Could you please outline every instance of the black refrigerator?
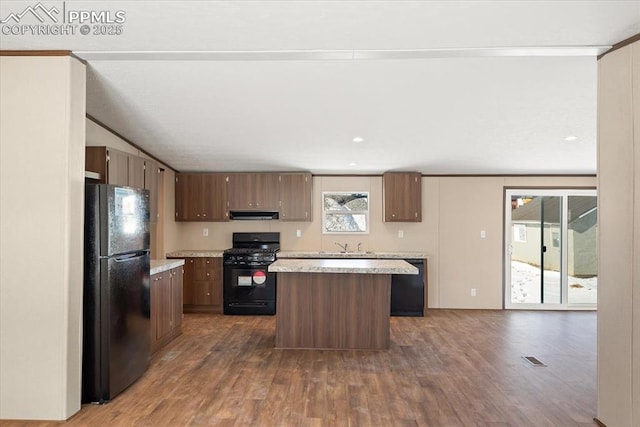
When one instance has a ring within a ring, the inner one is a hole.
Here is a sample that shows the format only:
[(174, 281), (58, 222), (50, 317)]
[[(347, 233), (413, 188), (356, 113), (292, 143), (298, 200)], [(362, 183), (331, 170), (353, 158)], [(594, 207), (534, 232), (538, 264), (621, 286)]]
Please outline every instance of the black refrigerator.
[(149, 217), (149, 194), (147, 190), (102, 184), (85, 183), (85, 232), (83, 316), (82, 403), (103, 403), (112, 399), (134, 382), (147, 370), (150, 360), (150, 290)]

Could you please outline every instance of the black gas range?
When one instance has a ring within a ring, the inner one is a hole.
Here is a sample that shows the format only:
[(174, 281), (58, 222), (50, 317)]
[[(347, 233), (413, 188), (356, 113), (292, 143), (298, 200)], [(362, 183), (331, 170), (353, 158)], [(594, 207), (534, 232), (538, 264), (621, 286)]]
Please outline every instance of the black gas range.
[(276, 253), (280, 248), (280, 233), (274, 232), (264, 232), (262, 233), (233, 233), (233, 247), (224, 251), (223, 258), (223, 313), (239, 315), (275, 315), (276, 299), (276, 274), (268, 272), (268, 266), (276, 260)]

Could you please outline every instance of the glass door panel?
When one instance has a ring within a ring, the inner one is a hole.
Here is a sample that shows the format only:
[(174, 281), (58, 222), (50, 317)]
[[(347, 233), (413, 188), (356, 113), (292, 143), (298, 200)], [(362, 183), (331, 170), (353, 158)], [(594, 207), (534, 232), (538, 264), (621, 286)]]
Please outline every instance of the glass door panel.
[(562, 296), (561, 276), (562, 244), (561, 233), (562, 201), (561, 197), (547, 196), (534, 196), (512, 195), (511, 200), (511, 222), (512, 226), (511, 249), (511, 304), (542, 304), (547, 303), (560, 304)]
[(507, 190), (505, 212), (505, 307), (530, 309), (595, 308), (597, 303), (597, 198), (595, 190)]
[(597, 196), (568, 196), (568, 304), (597, 304), (597, 255), (596, 251), (597, 245)]

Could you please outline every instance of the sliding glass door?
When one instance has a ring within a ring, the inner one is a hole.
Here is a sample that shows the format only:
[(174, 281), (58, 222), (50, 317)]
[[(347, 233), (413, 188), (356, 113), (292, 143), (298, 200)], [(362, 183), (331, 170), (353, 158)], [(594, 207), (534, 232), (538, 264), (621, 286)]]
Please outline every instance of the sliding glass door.
[(596, 255), (597, 217), (597, 199), (595, 190), (507, 190), (505, 212), (505, 307), (533, 309), (594, 308), (597, 302), (597, 259)]

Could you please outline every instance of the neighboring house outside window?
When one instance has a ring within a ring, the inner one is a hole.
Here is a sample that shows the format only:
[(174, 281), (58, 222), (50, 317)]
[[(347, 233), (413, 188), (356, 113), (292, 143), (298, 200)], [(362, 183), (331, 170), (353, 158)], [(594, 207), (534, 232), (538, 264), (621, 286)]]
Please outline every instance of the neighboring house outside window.
[(360, 234), (369, 234), (369, 192), (322, 192), (323, 220), (323, 234), (330, 234), (349, 233)]

